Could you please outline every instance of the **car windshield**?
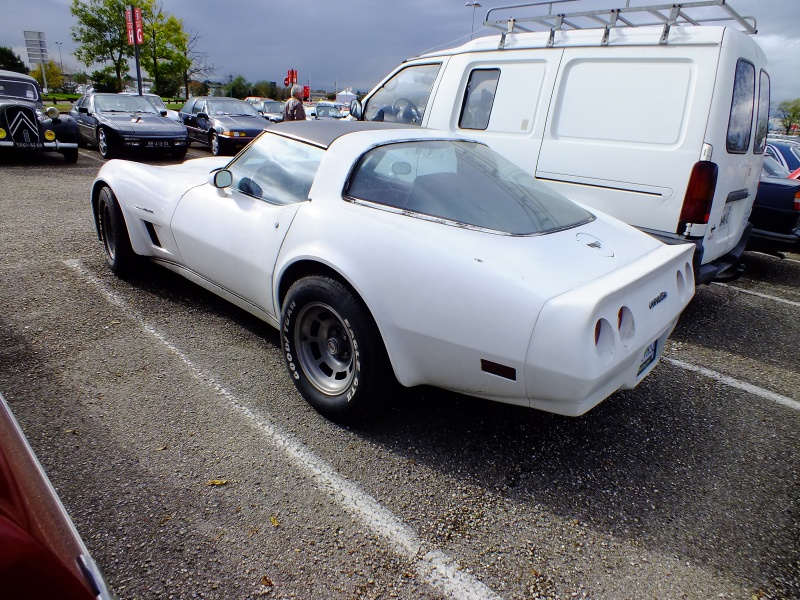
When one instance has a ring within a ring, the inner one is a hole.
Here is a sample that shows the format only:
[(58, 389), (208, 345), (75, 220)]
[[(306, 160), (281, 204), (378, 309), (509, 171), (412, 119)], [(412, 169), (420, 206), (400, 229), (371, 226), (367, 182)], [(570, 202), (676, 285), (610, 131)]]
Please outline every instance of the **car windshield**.
[(768, 156), (765, 155), (762, 166), (762, 175), (785, 178), (789, 177), (790, 171), (787, 169), (776, 160)]
[(208, 111), (210, 116), (237, 116), (260, 117), (258, 111), (249, 103), (239, 100), (216, 100), (208, 102)]
[(284, 105), (282, 102), (276, 101), (265, 101), (263, 104), (263, 111), (269, 113), (282, 113)]
[(111, 94), (111, 95), (95, 96), (95, 109), (100, 112), (148, 113), (153, 114), (157, 112), (153, 105), (144, 98), (140, 96)]
[(11, 79), (0, 78), (0, 96), (5, 96), (25, 99), (32, 101), (36, 101), (40, 98), (36, 87), (33, 83)]
[(300, 141), (265, 132), (227, 167), (233, 175), (233, 187), (246, 194), (276, 204), (290, 204), (307, 200), (309, 191), (325, 151), (319, 148)]
[(467, 141), (445, 140), (420, 140), (379, 146), (369, 151), (360, 159), (346, 191), (348, 196), (455, 222), (514, 235), (540, 234), (570, 228), (595, 219), (592, 214), (544, 185), (482, 144)]
[(164, 110), (168, 110), (165, 104), (160, 96), (154, 95), (148, 95), (144, 96), (152, 105), (158, 111)]

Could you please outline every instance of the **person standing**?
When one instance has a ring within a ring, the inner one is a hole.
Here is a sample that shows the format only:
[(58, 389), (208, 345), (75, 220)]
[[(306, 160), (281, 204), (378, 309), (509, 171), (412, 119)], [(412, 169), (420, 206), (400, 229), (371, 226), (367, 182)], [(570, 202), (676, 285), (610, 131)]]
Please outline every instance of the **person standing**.
[(303, 95), (303, 88), (298, 85), (294, 85), (291, 89), (291, 97), (285, 102), (283, 116), (285, 121), (301, 121), (306, 120), (306, 115), (302, 99)]

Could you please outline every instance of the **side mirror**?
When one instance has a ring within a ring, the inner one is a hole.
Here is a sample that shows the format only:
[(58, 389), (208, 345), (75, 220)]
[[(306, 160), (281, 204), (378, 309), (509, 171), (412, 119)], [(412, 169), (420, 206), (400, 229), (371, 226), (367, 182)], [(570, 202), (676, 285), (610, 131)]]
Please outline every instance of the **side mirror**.
[(82, 106), (78, 108), (78, 111), (79, 113), (88, 114), (89, 111), (87, 106)]
[(168, 113), (167, 110), (160, 110), (160, 114), (162, 117), (166, 117)]
[(232, 175), (230, 171), (226, 169), (219, 169), (209, 173), (207, 182), (217, 189), (223, 189), (232, 186)]
[(361, 102), (357, 99), (353, 99), (350, 104), (350, 114), (354, 119), (359, 120), (363, 120), (363, 108)]
[(209, 119), (209, 115), (207, 113), (203, 112), (200, 112), (195, 115), (198, 118)]

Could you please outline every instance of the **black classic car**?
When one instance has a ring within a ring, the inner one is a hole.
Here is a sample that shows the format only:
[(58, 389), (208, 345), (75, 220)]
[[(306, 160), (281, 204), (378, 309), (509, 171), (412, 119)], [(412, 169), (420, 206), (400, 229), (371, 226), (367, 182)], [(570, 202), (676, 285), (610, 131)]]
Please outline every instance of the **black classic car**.
[(79, 144), (90, 144), (96, 146), (104, 158), (111, 158), (120, 154), (124, 151), (154, 151), (167, 152), (178, 158), (186, 156), (188, 144), (186, 128), (180, 123), (168, 118), (165, 110), (159, 111), (144, 97), (136, 95), (105, 93), (93, 93), (83, 96), (75, 105), (69, 114), (78, 122)]
[(77, 124), (71, 117), (61, 115), (56, 107), (44, 108), (39, 87), (35, 79), (27, 75), (0, 69), (0, 151), (49, 151), (62, 153), (67, 163), (76, 163), (78, 156)]
[(789, 171), (771, 157), (765, 155), (759, 185), (750, 218), (753, 228), (746, 249), (771, 254), (778, 254), (798, 247), (800, 239), (800, 181), (788, 179)]
[(190, 141), (208, 145), (213, 155), (234, 154), (271, 125), (270, 121), (266, 120), (250, 103), (233, 98), (219, 97), (192, 97), (180, 111), (181, 120), (188, 130)]

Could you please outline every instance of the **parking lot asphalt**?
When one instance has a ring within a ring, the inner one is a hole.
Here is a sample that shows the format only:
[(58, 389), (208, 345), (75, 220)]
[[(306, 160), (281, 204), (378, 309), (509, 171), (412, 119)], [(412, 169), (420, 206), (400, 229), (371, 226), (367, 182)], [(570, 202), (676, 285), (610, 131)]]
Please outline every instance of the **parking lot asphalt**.
[[(326, 421), (305, 404), (285, 373), (277, 331), (174, 274), (154, 266), (132, 281), (120, 281), (108, 271), (92, 222), (87, 190), (103, 161), (94, 149), (83, 149), (76, 165), (66, 165), (57, 154), (0, 162), (0, 341), (0, 387), (103, 573), (119, 599), (148, 598), (504, 598), (799, 598), (800, 590), (800, 254), (783, 259), (747, 252), (745, 276), (734, 282), (701, 286), (668, 343), (663, 361), (637, 389), (617, 393), (581, 418), (568, 418), (424, 388), (411, 389), (376, 422), (345, 429)], [(210, 154), (193, 146), (187, 159)]]

